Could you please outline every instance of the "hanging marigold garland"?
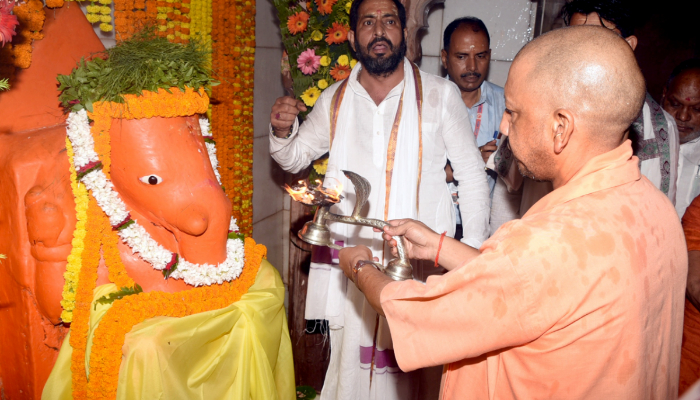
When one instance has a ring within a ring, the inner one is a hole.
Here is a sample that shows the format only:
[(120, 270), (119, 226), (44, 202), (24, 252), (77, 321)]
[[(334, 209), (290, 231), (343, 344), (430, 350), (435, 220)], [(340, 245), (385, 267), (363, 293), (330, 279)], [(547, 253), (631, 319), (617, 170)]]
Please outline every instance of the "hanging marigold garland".
[(252, 234), (252, 197), (253, 187), (252, 164), (254, 134), (253, 129), (253, 93), (255, 38), (255, 0), (212, 0), (212, 66), (221, 84), (213, 88), (212, 97), (217, 101), (212, 107), (212, 126), (215, 140), (223, 145), (219, 155), (219, 162), (222, 168), (222, 183), (232, 204), (234, 216), (237, 220), (242, 233), (248, 235)]
[(79, 273), (74, 309), (69, 342), (73, 350), (71, 357), (72, 389), (73, 400), (87, 399), (87, 375), (85, 369), (85, 358), (88, 335), (90, 310), (94, 290), (97, 278), (97, 267), (99, 263), (102, 232), (104, 228), (102, 220), (104, 214), (92, 196), (89, 200), (88, 213), (86, 228), (85, 246), (82, 256), (82, 266)]
[(191, 10), (191, 0), (157, 0), (157, 10), (156, 21), (159, 35), (166, 38), (173, 43), (188, 43), (190, 36), (191, 20), (190, 16)]
[(84, 242), (87, 230), (86, 224), (87, 222), (89, 198), (86, 187), (78, 182), (73, 160), (73, 148), (70, 141), (66, 137), (66, 146), (70, 169), (71, 186), (75, 201), (76, 216), (77, 220), (73, 235), (71, 252), (67, 259), (67, 264), (64, 276), (65, 280), (61, 305), (63, 309), (61, 318), (64, 323), (71, 323), (73, 319), (73, 310), (75, 305), (79, 274), (81, 270), (82, 262), (82, 255), (85, 247)]
[[(29, 0), (13, 8), (13, 12), (20, 24), (15, 28), (17, 33), (14, 37), (11, 44), (7, 44), (0, 48), (0, 79), (6, 78), (10, 81), (13, 80), (16, 68), (26, 69), (31, 65), (32, 57), (32, 45), (33, 41), (43, 39), (44, 35), (41, 31), (43, 27), (46, 15), (45, 16), (44, 5), (41, 0)], [(58, 0), (50, 3), (53, 4), (58, 4)], [(62, 1), (59, 5), (55, 5), (58, 7), (63, 6)]]
[[(117, 40), (122, 41), (128, 39), (146, 26), (155, 25), (157, 18), (158, 10), (156, 0), (114, 0), (114, 26)], [(102, 1), (112, 1), (110, 0), (99, 0)]]
[(190, 11), (189, 15), (191, 20), (190, 25), (190, 36), (196, 40), (206, 48), (210, 52), (209, 57), (209, 65), (211, 65), (211, 48), (212, 42), (211, 38), (212, 24), (212, 0), (191, 0), (190, 7)]

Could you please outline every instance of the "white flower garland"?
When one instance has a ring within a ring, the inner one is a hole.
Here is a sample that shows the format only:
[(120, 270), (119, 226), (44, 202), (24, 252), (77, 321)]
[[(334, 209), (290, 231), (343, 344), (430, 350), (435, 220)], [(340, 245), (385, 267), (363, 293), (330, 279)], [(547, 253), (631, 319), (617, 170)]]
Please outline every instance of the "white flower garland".
[(205, 143), (212, 166), (216, 177), (219, 184), (221, 184), (221, 179), (220, 174), (218, 170), (218, 160), (216, 156), (216, 146), (213, 140), (213, 136), (210, 129), (210, 125), (209, 120), (205, 117), (200, 117), (199, 121), (202, 134), (205, 140)]
[[(83, 171), (89, 171), (78, 179), (91, 191), (98, 204), (108, 217), (112, 226), (117, 228), (118, 235), (131, 249), (133, 253), (138, 253), (141, 258), (149, 263), (157, 270), (169, 270), (175, 264), (175, 270), (168, 275), (175, 279), (183, 279), (186, 283), (196, 286), (219, 284), (236, 279), (242, 271), (245, 261), (243, 240), (236, 238), (226, 240), (227, 259), (219, 265), (191, 263), (166, 249), (153, 239), (145, 229), (130, 217), (127, 207), (101, 169), (99, 165), (100, 160), (94, 148), (94, 144), (86, 111), (81, 110), (77, 112), (71, 112), (67, 120), (67, 134), (74, 148), (74, 165), (79, 174)], [(200, 121), (201, 130), (205, 140), (210, 160), (218, 181), (220, 182), (215, 146), (210, 133), (208, 120), (203, 117)], [(238, 232), (236, 220), (232, 218), (229, 227), (229, 231)]]

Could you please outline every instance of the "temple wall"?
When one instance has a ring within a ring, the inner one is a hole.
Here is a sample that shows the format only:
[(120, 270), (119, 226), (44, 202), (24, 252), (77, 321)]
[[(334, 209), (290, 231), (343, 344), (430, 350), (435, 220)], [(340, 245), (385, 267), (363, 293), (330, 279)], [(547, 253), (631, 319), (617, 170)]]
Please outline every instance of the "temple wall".
[(283, 48), (276, 10), (270, 1), (261, 1), (257, 3), (256, 18), (256, 47), (254, 89), (254, 164), (253, 173), (254, 183), (253, 202), (254, 206), (253, 221), (253, 236), (256, 241), (267, 246), (269, 262), (278, 269), (286, 286), (288, 286), (289, 231), (290, 198), (284, 194), (281, 188), (284, 184), (284, 172), (269, 155), (269, 119), (271, 108), (276, 99), (284, 94), (280, 71), (280, 64)]

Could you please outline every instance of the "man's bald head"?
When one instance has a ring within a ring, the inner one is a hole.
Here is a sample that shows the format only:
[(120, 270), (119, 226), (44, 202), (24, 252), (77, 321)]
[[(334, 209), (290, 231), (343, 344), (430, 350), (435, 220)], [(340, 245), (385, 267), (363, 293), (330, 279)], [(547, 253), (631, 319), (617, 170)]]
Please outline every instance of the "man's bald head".
[(552, 31), (530, 42), (517, 55), (511, 67), (505, 89), (507, 114), (511, 115), (501, 129), (510, 130), (511, 146), (522, 172), (537, 179), (553, 180), (558, 168), (574, 159), (579, 162), (611, 150), (620, 145), (629, 126), (639, 115), (645, 96), (645, 83), (630, 46), (618, 35), (605, 28), (596, 26), (575, 26)]
[(562, 108), (572, 111), (577, 117), (578, 128), (596, 136), (598, 141), (618, 144), (623, 133), (638, 116), (644, 101), (646, 90), (643, 76), (629, 45), (618, 35), (604, 28), (593, 26), (578, 26), (555, 30), (537, 38), (524, 47), (515, 58), (513, 67), (529, 69), (525, 83), (529, 85), (533, 92), (539, 95), (551, 111)]

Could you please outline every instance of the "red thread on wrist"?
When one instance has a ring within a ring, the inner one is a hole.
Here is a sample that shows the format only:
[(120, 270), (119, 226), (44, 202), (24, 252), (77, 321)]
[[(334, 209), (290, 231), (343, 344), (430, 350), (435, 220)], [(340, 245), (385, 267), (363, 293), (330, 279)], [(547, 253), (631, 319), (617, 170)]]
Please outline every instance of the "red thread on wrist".
[(435, 260), (434, 267), (436, 267), (436, 269), (439, 265), (438, 262), (443, 240), (446, 234), (446, 231), (442, 233), (440, 239), (438, 249)]

